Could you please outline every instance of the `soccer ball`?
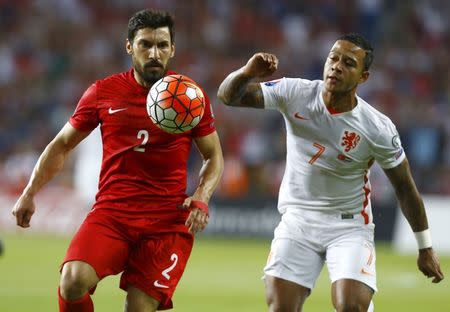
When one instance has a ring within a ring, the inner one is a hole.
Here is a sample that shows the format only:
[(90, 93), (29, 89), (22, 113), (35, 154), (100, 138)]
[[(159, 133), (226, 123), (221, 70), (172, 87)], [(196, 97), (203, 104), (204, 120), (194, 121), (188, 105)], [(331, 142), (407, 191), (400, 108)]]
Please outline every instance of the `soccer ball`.
[(155, 83), (151, 87), (147, 97), (147, 111), (153, 123), (163, 130), (171, 134), (178, 133), (182, 133), (192, 129), (199, 123), (204, 113), (205, 105), (205, 98), (202, 91), (193, 80), (183, 75), (178, 74), (174, 75), (169, 75), (162, 78)]

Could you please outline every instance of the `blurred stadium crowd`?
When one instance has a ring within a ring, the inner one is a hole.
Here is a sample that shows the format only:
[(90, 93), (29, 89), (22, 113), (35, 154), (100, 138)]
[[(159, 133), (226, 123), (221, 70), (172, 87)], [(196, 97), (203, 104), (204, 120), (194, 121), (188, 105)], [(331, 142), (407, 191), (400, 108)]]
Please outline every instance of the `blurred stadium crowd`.
[[(226, 166), (223, 180), (216, 194), (217, 198), (232, 199), (267, 196), (275, 198), (284, 169), (285, 146), (284, 141), (284, 122), (278, 113), (244, 109), (231, 109), (218, 104), (216, 97), (217, 88), (227, 73), (243, 65), (254, 52), (263, 51), (275, 53), (280, 58), (280, 67), (273, 79), (283, 76), (321, 79), (323, 62), (335, 38), (345, 32), (360, 32), (373, 42), (375, 58), (369, 82), (360, 88), (359, 94), (375, 107), (391, 117), (398, 128), (420, 189), (424, 193), (450, 195), (450, 33), (449, 27), (450, 3), (446, 0), (420, 0), (400, 1), (378, 0), (208, 0), (156, 0), (152, 1), (100, 0), (0, 0), (0, 187), (16, 193), (26, 182), (39, 154), (71, 115), (83, 91), (94, 81), (116, 72), (126, 71), (130, 66), (130, 60), (124, 49), (128, 17), (137, 10), (151, 7), (171, 11), (176, 17), (176, 53), (172, 68), (193, 78), (205, 88), (211, 99), (224, 152)], [(69, 164), (56, 182), (70, 186), (73, 182), (73, 165)], [(374, 169), (375, 196), (383, 196), (384, 181), (378, 169)], [(200, 162), (193, 155), (190, 170), (195, 176)]]

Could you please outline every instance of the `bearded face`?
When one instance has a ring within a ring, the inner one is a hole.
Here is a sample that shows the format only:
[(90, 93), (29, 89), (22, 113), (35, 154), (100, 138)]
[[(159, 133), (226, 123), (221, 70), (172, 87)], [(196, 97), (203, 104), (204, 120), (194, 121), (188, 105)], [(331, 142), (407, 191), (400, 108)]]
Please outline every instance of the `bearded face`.
[(131, 54), (133, 67), (138, 77), (136, 77), (139, 83), (147, 87), (149, 87), (165, 75), (170, 60), (174, 55), (175, 47), (171, 40), (169, 29), (168, 27), (155, 28), (157, 29), (147, 28), (139, 29), (136, 33), (135, 37), (132, 42), (128, 41), (127, 44), (127, 52)]

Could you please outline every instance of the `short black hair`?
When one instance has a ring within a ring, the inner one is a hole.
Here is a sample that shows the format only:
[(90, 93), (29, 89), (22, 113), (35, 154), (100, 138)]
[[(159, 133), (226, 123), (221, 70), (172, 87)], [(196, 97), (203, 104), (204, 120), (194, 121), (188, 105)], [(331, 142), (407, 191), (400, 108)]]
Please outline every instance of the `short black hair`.
[(174, 17), (169, 13), (164, 11), (160, 11), (151, 9), (146, 9), (136, 12), (130, 19), (128, 25), (128, 41), (132, 42), (136, 34), (139, 29), (148, 28), (152, 28), (154, 29), (168, 26), (172, 43), (174, 43)]
[(348, 41), (363, 49), (365, 51), (364, 64), (364, 71), (368, 71), (373, 61), (374, 56), (373, 51), (373, 49), (369, 41), (362, 36), (362, 35), (355, 33), (348, 33), (338, 38), (337, 40), (343, 40)]

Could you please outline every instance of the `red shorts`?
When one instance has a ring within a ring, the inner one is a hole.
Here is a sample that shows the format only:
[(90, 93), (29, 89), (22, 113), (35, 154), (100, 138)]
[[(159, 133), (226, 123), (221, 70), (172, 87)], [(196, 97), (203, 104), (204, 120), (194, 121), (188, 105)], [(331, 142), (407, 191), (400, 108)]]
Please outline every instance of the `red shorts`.
[(192, 235), (188, 233), (183, 220), (186, 218), (181, 218), (176, 222), (165, 222), (160, 219), (140, 218), (126, 218), (113, 216), (103, 210), (95, 210), (90, 212), (73, 238), (67, 252), (63, 263), (78, 260), (90, 264), (95, 270), (100, 279), (123, 272), (119, 286), (126, 291), (129, 286), (134, 286), (160, 302), (158, 310), (163, 310), (173, 308), (171, 298), (178, 283), (183, 273), (192, 249), (194, 239)]

